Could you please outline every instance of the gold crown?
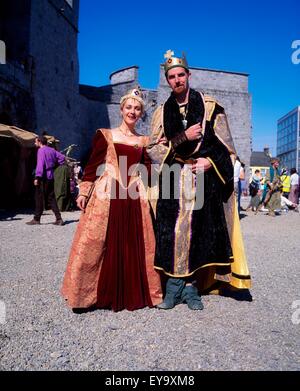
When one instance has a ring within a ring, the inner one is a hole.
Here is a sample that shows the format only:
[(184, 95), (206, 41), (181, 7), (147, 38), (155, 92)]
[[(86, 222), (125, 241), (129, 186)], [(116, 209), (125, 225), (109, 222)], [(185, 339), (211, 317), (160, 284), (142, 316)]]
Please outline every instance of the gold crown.
[(172, 57), (174, 56), (174, 52), (171, 50), (169, 50), (165, 53), (164, 58), (166, 58), (164, 65), (165, 74), (172, 68), (178, 67), (182, 67), (189, 71), (188, 64), (184, 53), (182, 54), (182, 58), (176, 57)]
[(125, 101), (126, 100), (130, 98), (136, 99), (137, 101), (141, 103), (142, 107), (142, 108), (144, 111), (145, 103), (143, 99), (143, 95), (140, 87), (138, 85), (137, 87), (130, 90), (125, 94), (127, 95), (122, 96), (120, 100), (120, 105), (122, 105)]

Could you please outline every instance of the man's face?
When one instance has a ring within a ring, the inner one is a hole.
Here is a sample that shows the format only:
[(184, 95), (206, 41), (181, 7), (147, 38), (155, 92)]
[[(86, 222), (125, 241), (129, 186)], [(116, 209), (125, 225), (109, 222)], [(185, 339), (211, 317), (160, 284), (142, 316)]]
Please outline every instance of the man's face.
[(40, 141), (37, 139), (35, 139), (35, 145), (38, 149), (40, 146)]
[(173, 91), (175, 95), (182, 95), (188, 91), (189, 87), (189, 83), (190, 73), (183, 68), (184, 67), (177, 67), (170, 69), (167, 74), (167, 79), (168, 83)]
[(276, 160), (273, 164), (274, 168), (276, 168), (276, 170), (279, 166), (279, 162), (277, 161)]

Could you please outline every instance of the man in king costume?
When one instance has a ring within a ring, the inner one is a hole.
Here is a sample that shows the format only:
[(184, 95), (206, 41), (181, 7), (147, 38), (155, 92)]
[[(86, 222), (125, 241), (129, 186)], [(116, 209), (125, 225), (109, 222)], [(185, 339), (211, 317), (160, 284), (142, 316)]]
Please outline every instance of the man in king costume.
[[(185, 57), (177, 58), (170, 49), (165, 55), (166, 60), (164, 66), (167, 81), (172, 90), (171, 94), (167, 101), (156, 109), (152, 119), (150, 143), (146, 151), (157, 168), (158, 180), (150, 189), (153, 209), (156, 219), (156, 250), (154, 267), (167, 277), (165, 300), (156, 307), (163, 309), (173, 308), (176, 304), (185, 302), (191, 310), (203, 310), (200, 292), (210, 292), (219, 293), (225, 289), (248, 291), (251, 283), (245, 253), (236, 203), (233, 192), (233, 166), (236, 155), (224, 108), (212, 98), (189, 87), (190, 71)], [(175, 164), (179, 173), (169, 177), (169, 181), (164, 181), (164, 171), (167, 167), (172, 169)], [(166, 187), (170, 186), (170, 197), (165, 196)], [(199, 193), (204, 203), (199, 208)], [(186, 182), (185, 178), (192, 175), (192, 180)]]

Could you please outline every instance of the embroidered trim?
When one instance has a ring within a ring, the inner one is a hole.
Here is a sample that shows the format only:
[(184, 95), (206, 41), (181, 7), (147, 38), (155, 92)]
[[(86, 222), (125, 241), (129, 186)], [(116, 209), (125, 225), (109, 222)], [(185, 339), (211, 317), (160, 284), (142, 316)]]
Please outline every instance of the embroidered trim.
[(212, 164), (217, 174), (221, 180), (224, 185), (225, 185), (226, 181), (224, 179), (221, 175), (216, 166), (212, 160), (211, 158), (207, 157), (207, 160), (209, 160), (211, 164)]
[(211, 266), (230, 266), (233, 264), (229, 263), (209, 263), (211, 264), (207, 264), (203, 265), (196, 269), (192, 272), (187, 274), (183, 274), (179, 275), (180, 274), (174, 274), (167, 272), (162, 268), (157, 266), (154, 266), (155, 269), (163, 271), (164, 273), (165, 274), (172, 277), (187, 277), (192, 275), (197, 271), (200, 269)]

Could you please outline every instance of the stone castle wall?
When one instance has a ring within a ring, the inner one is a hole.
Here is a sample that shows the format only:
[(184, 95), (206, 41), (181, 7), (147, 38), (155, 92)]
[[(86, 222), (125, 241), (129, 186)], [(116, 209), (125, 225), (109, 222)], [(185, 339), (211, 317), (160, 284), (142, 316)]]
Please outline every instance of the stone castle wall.
[(77, 51), (77, 35), (78, 1), (73, 1), (73, 9), (63, 0), (33, 0), (31, 8), (31, 27), (30, 52), (34, 60), (33, 69), (33, 94), (35, 103), (37, 126), (39, 132), (45, 131), (61, 140), (61, 149), (69, 144), (78, 142), (80, 124), (79, 73), (79, 67)]
[[(220, 71), (197, 68), (191, 68), (191, 87), (213, 97), (224, 107), (228, 117), (229, 124), (237, 152), (248, 168), (250, 164), (251, 146), (251, 96), (248, 91), (248, 74)], [(105, 117), (98, 116), (99, 123), (99, 127), (115, 127), (120, 123), (119, 102), (120, 98), (131, 88), (138, 85), (138, 67), (134, 67), (123, 69), (115, 72), (111, 78), (112, 85), (99, 88), (83, 86), (82, 91), (89, 99), (93, 99), (93, 107), (95, 107), (95, 100), (101, 101), (100, 96), (105, 97), (104, 101), (107, 105), (107, 111)], [(163, 103), (169, 96), (171, 91), (168, 85), (164, 75), (163, 67), (161, 67), (159, 84), (157, 90), (143, 90), (147, 109), (144, 116), (137, 126), (137, 130), (142, 134), (149, 134), (152, 114), (158, 104)]]
[[(79, 0), (74, 0), (71, 8), (66, 0), (26, 0), (27, 7), (25, 24), (30, 26), (30, 33), (26, 42), (24, 55), (27, 56), (24, 63), (19, 66), (8, 64), (0, 68), (0, 88), (1, 92), (0, 111), (10, 112), (14, 124), (37, 133), (47, 132), (56, 136), (61, 142), (61, 149), (71, 144), (78, 144), (77, 157), (87, 154), (95, 131), (99, 127), (110, 128), (118, 126), (121, 120), (119, 105), (120, 98), (130, 89), (138, 85), (138, 67), (134, 66), (118, 70), (111, 75), (109, 85), (98, 87), (79, 85), (79, 68), (77, 47)], [(248, 75), (240, 73), (220, 71), (197, 68), (192, 68), (191, 87), (213, 96), (226, 110), (237, 151), (243, 161), (249, 166), (251, 149), (251, 97), (248, 91)], [(169, 97), (170, 91), (161, 66), (159, 84), (156, 90), (143, 89), (146, 105), (146, 112), (136, 129), (142, 134), (149, 134), (151, 118), (155, 108)]]

